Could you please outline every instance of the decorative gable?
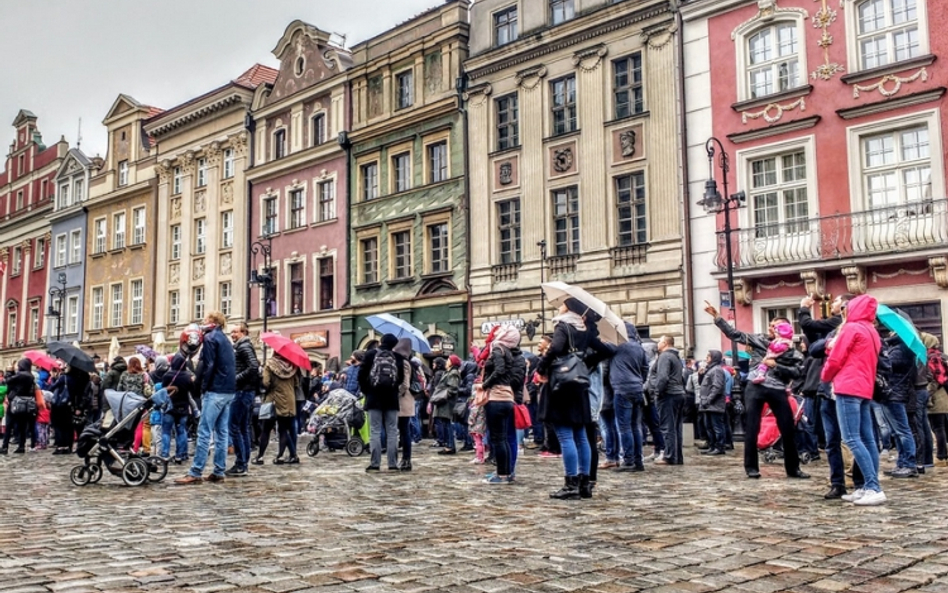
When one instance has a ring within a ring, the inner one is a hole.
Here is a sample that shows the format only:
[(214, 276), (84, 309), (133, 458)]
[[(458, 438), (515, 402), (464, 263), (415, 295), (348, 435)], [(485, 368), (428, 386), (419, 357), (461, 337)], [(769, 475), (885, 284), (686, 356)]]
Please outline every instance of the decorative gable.
[(278, 75), (266, 103), (271, 104), (343, 72), (352, 63), (349, 52), (331, 41), (331, 35), (301, 21), (297, 20), (289, 25), (273, 53), (281, 63)]

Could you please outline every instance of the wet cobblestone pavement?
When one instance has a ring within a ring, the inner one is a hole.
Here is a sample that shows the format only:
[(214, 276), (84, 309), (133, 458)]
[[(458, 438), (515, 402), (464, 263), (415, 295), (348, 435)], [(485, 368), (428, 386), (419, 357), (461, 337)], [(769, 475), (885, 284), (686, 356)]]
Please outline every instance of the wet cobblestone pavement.
[(190, 486), (172, 484), (185, 470), (174, 465), (165, 482), (131, 489), (107, 474), (98, 485), (75, 488), (67, 478), (75, 457), (53, 457), (46, 452), (0, 458), (0, 481), (4, 502), (0, 516), (0, 593), (107, 591), (376, 592), (448, 591), (477, 593), (585, 591), (603, 593), (647, 592), (724, 592), (767, 593), (776, 591), (888, 593), (907, 590), (948, 592), (948, 470), (932, 470), (918, 480), (883, 480), (889, 503), (868, 509), (824, 499), (826, 462), (807, 465), (812, 481), (789, 481), (782, 476), (782, 466), (763, 466), (761, 481), (744, 480), (739, 453), (710, 459), (687, 450), (685, 467), (652, 467), (640, 474), (603, 474), (592, 501), (550, 501), (547, 493), (561, 484), (559, 459), (541, 459), (529, 450), (518, 466), (518, 484), (493, 486), (478, 482), (488, 467), (470, 464), (471, 455), (437, 456), (425, 443), (416, 450), (414, 472), (365, 474), (368, 457), (350, 458), (344, 452), (324, 453), (297, 466), (253, 466), (248, 477)]

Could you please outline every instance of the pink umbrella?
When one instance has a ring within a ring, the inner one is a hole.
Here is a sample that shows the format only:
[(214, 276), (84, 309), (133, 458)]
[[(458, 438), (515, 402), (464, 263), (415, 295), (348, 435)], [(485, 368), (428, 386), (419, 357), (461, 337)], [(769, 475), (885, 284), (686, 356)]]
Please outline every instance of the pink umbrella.
[(311, 370), (312, 366), (306, 353), (301, 346), (289, 338), (275, 333), (266, 332), (261, 334), (261, 340), (270, 347), (277, 353), (291, 363), (305, 370)]
[(36, 366), (49, 371), (53, 370), (55, 368), (59, 368), (60, 364), (56, 359), (42, 352), (34, 350), (29, 350), (24, 353), (24, 357), (28, 358)]

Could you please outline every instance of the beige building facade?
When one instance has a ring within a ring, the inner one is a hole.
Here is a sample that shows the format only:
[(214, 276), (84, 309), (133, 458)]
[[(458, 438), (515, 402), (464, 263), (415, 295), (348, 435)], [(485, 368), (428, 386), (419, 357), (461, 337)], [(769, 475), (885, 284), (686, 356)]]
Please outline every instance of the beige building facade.
[(537, 333), (551, 330), (551, 307), (542, 303), (540, 281), (558, 280), (581, 286), (602, 299), (646, 335), (683, 335), (682, 240), (677, 106), (676, 29), (669, 2), (612, 2), (605, 0), (483, 0), (472, 5), (471, 58), (464, 64), (468, 77), (465, 95), (469, 134), (471, 233), (471, 281), (474, 339), (482, 339), (494, 323), (510, 323), (522, 326), (538, 321)]

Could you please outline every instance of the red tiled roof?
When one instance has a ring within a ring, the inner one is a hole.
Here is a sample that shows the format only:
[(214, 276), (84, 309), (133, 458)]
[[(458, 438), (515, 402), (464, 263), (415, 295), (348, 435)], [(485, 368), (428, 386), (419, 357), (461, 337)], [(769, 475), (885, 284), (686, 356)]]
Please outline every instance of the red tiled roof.
[(145, 116), (146, 119), (154, 116), (164, 112), (164, 109), (159, 108), (151, 106), (142, 106), (148, 109), (148, 111)]
[(275, 69), (258, 63), (242, 74), (236, 79), (233, 82), (252, 89), (264, 83), (273, 83), (276, 79), (279, 71)]

